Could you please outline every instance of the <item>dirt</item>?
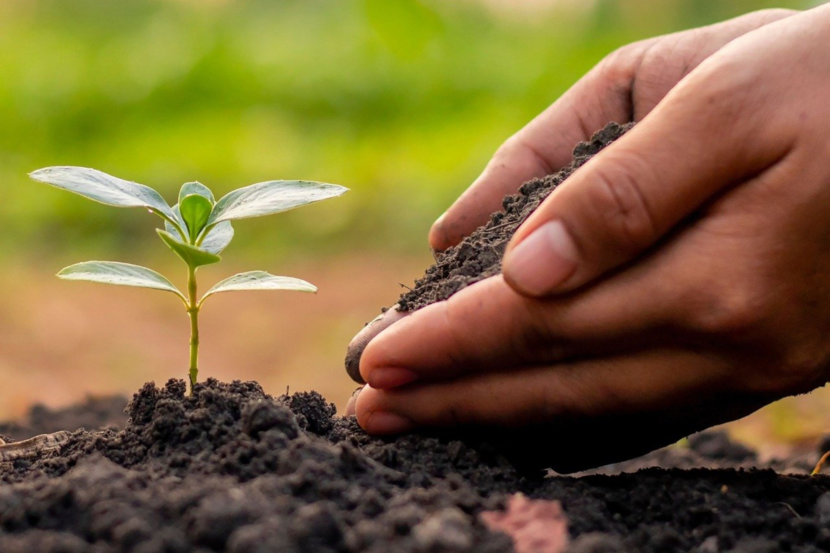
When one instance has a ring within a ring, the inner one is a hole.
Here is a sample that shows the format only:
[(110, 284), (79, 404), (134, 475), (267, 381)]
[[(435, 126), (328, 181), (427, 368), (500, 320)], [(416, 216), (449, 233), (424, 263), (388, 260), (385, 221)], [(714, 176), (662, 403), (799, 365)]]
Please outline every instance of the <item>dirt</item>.
[(622, 125), (611, 123), (588, 140), (576, 146), (571, 164), (555, 174), (531, 180), (522, 185), (518, 193), (504, 198), (503, 210), (493, 214), (488, 223), (480, 227), (456, 246), (436, 255), (436, 262), (414, 286), (400, 297), (398, 304), (400, 311), (414, 311), (435, 302), (444, 300), (467, 286), (501, 272), (501, 261), (508, 242), (518, 228), (554, 189), (601, 150), (629, 130), (634, 124)]
[[(637, 460), (577, 476), (525, 476), (491, 446), (478, 440), (447, 435), (410, 435), (391, 440), (372, 439), (359, 429), (353, 418), (335, 417), (335, 408), (315, 392), (270, 397), (255, 383), (207, 381), (187, 397), (184, 381), (171, 380), (163, 389), (147, 383), (131, 400), (122, 429), (74, 430), (61, 450), (0, 465), (0, 549), (3, 553), (210, 552), (513, 552), (512, 538), (485, 526), (481, 513), (502, 510), (517, 491), (534, 500), (558, 500), (564, 513), (572, 552), (830, 551), (830, 478), (804, 474), (815, 458), (778, 461), (779, 470), (789, 465), (790, 475), (764, 468), (745, 468), (757, 463), (754, 453), (716, 432), (693, 437), (687, 446), (667, 449)], [(39, 430), (67, 429), (54, 419), (56, 426)]]
[(125, 396), (116, 395), (101, 397), (88, 397), (84, 402), (61, 409), (50, 409), (43, 405), (36, 405), (31, 408), (28, 414), (23, 420), (14, 422), (0, 423), (0, 439), (5, 439), (8, 444), (11, 440), (10, 436), (14, 436), (17, 440), (21, 440), (60, 429), (75, 429), (84, 428), (99, 429), (107, 427), (117, 428), (123, 426), (125, 422), (124, 407), (128, 401)]

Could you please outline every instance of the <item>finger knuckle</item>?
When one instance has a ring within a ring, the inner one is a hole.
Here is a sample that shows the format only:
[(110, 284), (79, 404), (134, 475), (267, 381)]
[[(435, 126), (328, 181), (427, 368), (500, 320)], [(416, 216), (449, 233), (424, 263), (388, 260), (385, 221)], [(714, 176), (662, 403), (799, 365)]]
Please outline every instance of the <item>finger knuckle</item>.
[(704, 121), (721, 129), (731, 128), (756, 107), (749, 99), (754, 92), (758, 90), (758, 80), (760, 73), (754, 63), (748, 63), (741, 51), (734, 51), (728, 46), (716, 55), (704, 61), (680, 90), (679, 103), (699, 106), (700, 114)]
[(643, 55), (647, 52), (651, 41), (641, 41), (628, 44), (613, 51), (609, 54), (598, 64), (597, 69), (598, 74), (603, 78), (603, 82), (607, 84), (622, 83), (629, 85), (637, 66), (641, 63)]
[(645, 163), (639, 161), (635, 155), (630, 154), (624, 157), (605, 158), (604, 162), (596, 166), (591, 176), (591, 185), (588, 189), (588, 200), (597, 217), (607, 229), (609, 235), (619, 248), (628, 253), (636, 253), (651, 245), (659, 234), (656, 219), (645, 191), (644, 185), (652, 174)]
[(704, 334), (733, 342), (748, 341), (757, 336), (774, 315), (773, 310), (764, 286), (755, 283), (749, 279), (736, 279), (730, 282), (723, 281), (690, 288), (695, 291), (695, 296), (688, 298), (686, 303), (692, 305), (694, 311), (691, 320), (698, 331)]

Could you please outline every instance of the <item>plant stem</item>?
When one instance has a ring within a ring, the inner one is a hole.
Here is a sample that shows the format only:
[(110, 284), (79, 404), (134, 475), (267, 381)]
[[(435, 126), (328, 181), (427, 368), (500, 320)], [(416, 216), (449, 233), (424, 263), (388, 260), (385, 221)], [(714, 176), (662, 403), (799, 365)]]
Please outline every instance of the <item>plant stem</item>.
[(199, 337), (198, 316), (200, 307), (198, 303), (197, 296), (196, 267), (189, 267), (188, 272), (188, 280), (187, 284), (188, 290), (188, 313), (191, 324), (190, 351), (190, 367), (189, 371), (190, 389), (191, 395), (198, 378), (198, 361)]

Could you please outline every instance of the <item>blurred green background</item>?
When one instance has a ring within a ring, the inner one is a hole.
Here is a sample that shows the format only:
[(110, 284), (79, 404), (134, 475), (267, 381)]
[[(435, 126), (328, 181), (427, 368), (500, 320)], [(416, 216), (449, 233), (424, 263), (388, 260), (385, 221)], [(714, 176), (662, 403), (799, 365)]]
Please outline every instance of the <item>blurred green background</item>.
[(342, 183), (354, 191), (343, 200), (276, 218), (246, 223), (233, 247), (254, 255), (280, 250), (324, 253), (335, 248), (408, 249), (423, 246), (426, 228), (477, 174), (497, 145), (549, 104), (610, 50), (634, 40), (713, 22), (767, 6), (805, 6), (805, 1), (711, 0), (603, 0), (595, 2), (478, 2), (454, 0), (192, 0), (30, 0), (0, 2), (0, 173), (5, 193), (0, 209), (2, 252), (44, 255), (88, 249), (103, 253), (158, 246), (147, 231), (148, 218), (104, 208), (27, 181), (26, 173), (41, 166), (65, 164), (89, 166), (156, 187), (172, 201), (181, 182), (198, 179), (220, 192), (245, 184), (278, 178), (300, 178)]
[(235, 241), (225, 254), (233, 268), (282, 271), (327, 285), (316, 299), (271, 299), (219, 300), (203, 353), (206, 375), (257, 379), (270, 386), (317, 387), (341, 405), (351, 388), (342, 371), (342, 355), (349, 336), (384, 305), (394, 302), (400, 283), (410, 283), (430, 262), (425, 236), (431, 223), (473, 179), (499, 144), (547, 106), (606, 54), (628, 42), (718, 21), (766, 7), (806, 8), (807, 0), (558, 0), (0, 0), (0, 224), (0, 255), (7, 269), (0, 281), (7, 291), (0, 303), (0, 417), (18, 413), (31, 401), (68, 402), (86, 392), (134, 391), (147, 377), (183, 376), (185, 363), (186, 319), (168, 299), (149, 292), (119, 291), (53, 281), (52, 274), (65, 264), (92, 258), (114, 259), (182, 270), (152, 234), (155, 218), (140, 211), (115, 210), (27, 180), (27, 172), (46, 165), (85, 165), (156, 187), (171, 201), (182, 182), (199, 179), (220, 194), (238, 186), (278, 178), (312, 179), (342, 184), (353, 189), (345, 197), (274, 217), (239, 223)]

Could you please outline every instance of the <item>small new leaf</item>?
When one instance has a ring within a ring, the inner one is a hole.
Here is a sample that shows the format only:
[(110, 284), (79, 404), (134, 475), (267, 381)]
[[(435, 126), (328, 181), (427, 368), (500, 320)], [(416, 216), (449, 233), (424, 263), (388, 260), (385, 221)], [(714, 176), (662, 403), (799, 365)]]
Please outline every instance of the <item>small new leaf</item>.
[(231, 192), (217, 201), (208, 223), (212, 225), (222, 221), (256, 217), (282, 212), (305, 205), (341, 195), (349, 190), (342, 186), (310, 181), (278, 180), (254, 184)]
[(72, 265), (61, 270), (57, 275), (60, 279), (86, 281), (115, 285), (157, 289), (174, 293), (186, 301), (185, 296), (166, 278), (157, 272), (147, 268), (131, 264), (116, 262), (90, 261)]
[[(234, 236), (234, 230), (230, 221), (224, 221), (212, 227), (202, 239), (202, 243), (197, 245), (199, 248), (213, 254), (218, 255), (229, 245)], [(181, 242), (187, 242), (186, 238), (181, 236), (177, 229), (170, 223), (165, 220), (165, 230), (175, 238)], [(186, 225), (182, 217), (177, 203), (172, 209), (179, 221), (181, 226)]]
[[(183, 242), (187, 242), (187, 237), (183, 236), (170, 222), (165, 220), (165, 230), (178, 240)], [(183, 228), (181, 229), (186, 229), (186, 224), (182, 216), (179, 208), (179, 204), (177, 204), (172, 207), (176, 222)]]
[(221, 281), (214, 286), (204, 295), (200, 301), (200, 305), (210, 296), (217, 293), (233, 291), (256, 290), (286, 290), (316, 293), (317, 289), (314, 285), (300, 279), (290, 277), (276, 276), (263, 271), (251, 271), (238, 274)]
[(178, 198), (180, 204), (184, 197), (193, 194), (197, 194), (203, 196), (209, 200), (210, 200), (211, 204), (215, 204), (215, 199), (211, 190), (206, 186), (201, 183), (195, 181), (186, 183), (181, 187)]
[(177, 240), (171, 233), (157, 228), (157, 232), (166, 245), (172, 250), (190, 267), (194, 268), (219, 262), (221, 257), (199, 248)]
[(119, 207), (142, 207), (152, 210), (166, 219), (176, 218), (171, 209), (158, 192), (147, 186), (115, 177), (94, 169), (68, 166), (57, 166), (40, 169), (29, 174), (32, 179), (41, 182), (72, 192), (104, 204)]
[(179, 204), (179, 208), (182, 218), (186, 224), (190, 237), (189, 243), (193, 244), (205, 226), (213, 208), (213, 205), (207, 197), (197, 194), (191, 194), (184, 197)]

